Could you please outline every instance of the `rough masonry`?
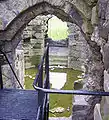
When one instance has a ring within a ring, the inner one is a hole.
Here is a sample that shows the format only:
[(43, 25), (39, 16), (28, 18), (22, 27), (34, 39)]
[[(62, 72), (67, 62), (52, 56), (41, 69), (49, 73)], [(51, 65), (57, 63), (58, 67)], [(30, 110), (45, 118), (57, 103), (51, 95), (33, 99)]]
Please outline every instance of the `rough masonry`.
[[(103, 91), (104, 89), (103, 85), (104, 83), (104, 74), (105, 66), (102, 49), (104, 45), (108, 40), (109, 24), (108, 19), (109, 21), (109, 0), (19, 0), (15, 1), (11, 0), (7, 0), (3, 1), (0, 1), (0, 45), (1, 50), (8, 54), (12, 54), (13, 55), (9, 56), (13, 58), (11, 62), (14, 67), (15, 63), (15, 59), (11, 56), (15, 56), (15, 49), (20, 41), (22, 40), (21, 35), (26, 25), (33, 19), (37, 16), (40, 15), (45, 15), (52, 14), (56, 16), (64, 21), (73, 23), (79, 26), (81, 34), (82, 34), (88, 45), (90, 49), (90, 54), (87, 60), (86, 64), (87, 70), (86, 74), (87, 80), (84, 86), (84, 89), (95, 91)], [(100, 98), (91, 96), (86, 96), (84, 100), (87, 104), (87, 106), (83, 105), (85, 114), (82, 113), (84, 112), (80, 112), (82, 114), (76, 114), (79, 111), (76, 111), (74, 116), (71, 118), (74, 120), (77, 116), (82, 120), (93, 120), (94, 118), (94, 108), (96, 104), (100, 103), (101, 99), (101, 96)]]

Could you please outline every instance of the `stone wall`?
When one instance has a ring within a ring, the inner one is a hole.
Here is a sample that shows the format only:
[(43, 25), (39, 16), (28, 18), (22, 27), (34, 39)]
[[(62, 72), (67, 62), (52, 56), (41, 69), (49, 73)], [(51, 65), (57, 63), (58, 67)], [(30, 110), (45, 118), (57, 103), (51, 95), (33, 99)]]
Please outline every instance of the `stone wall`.
[(47, 29), (46, 22), (48, 18), (48, 17), (43, 16), (39, 16), (37, 17), (30, 22), (24, 30), (23, 35), (23, 44), (24, 48), (25, 64), (25, 68), (35, 67), (33, 66), (35, 65), (37, 66), (38, 65), (44, 50), (44, 44), (45, 32)]
[[(104, 73), (104, 90), (107, 92), (109, 92), (109, 37), (107, 43), (104, 44), (102, 49), (104, 61), (105, 70)], [(102, 117), (105, 119), (103, 120), (108, 120), (109, 116), (109, 96), (106, 96), (102, 98), (101, 107), (101, 111)]]
[[(86, 88), (87, 90), (98, 91), (102, 91), (103, 89), (104, 73), (104, 65), (102, 56), (101, 51), (100, 52), (101, 47), (98, 43), (99, 39), (100, 40), (98, 36), (93, 39), (91, 39), (93, 33), (97, 33), (94, 30), (97, 25), (98, 29), (98, 35), (106, 40), (107, 42), (109, 30), (109, 1), (107, 0), (28, 0), (30, 1), (24, 0), (18, 0), (13, 2), (13, 0), (1, 0), (0, 3), (0, 29), (1, 27), (0, 36), (0, 43), (4, 43), (5, 47), (3, 46), (5, 52), (11, 50), (14, 46), (14, 50), (21, 39), (19, 39), (22, 32), (24, 28), (27, 24), (32, 19), (40, 14), (46, 15), (49, 14), (53, 14), (57, 16), (63, 20), (67, 20), (69, 22), (76, 23), (81, 29), (81, 31), (90, 47), (91, 53), (87, 63), (87, 69), (88, 67), (87, 76)], [(87, 95), (85, 99), (86, 101), (87, 99), (88, 109), (86, 108), (85, 115), (80, 108), (83, 120), (86, 118), (88, 120), (93, 120), (94, 118), (93, 114), (95, 105), (101, 101), (101, 97), (99, 98), (96, 96), (91, 96), (87, 97)], [(80, 115), (78, 113), (76, 117), (81, 119), (82, 120)], [(10, 42), (10, 46), (6, 44)]]
[(81, 65), (82, 67), (85, 63), (87, 58), (88, 58), (89, 52), (90, 51), (87, 43), (85, 40), (85, 39), (82, 35), (79, 28), (76, 24), (68, 23), (68, 28), (69, 34), (68, 39), (69, 37), (69, 47), (68, 45), (69, 49), (68, 62), (68, 66), (69, 68), (73, 68), (78, 70), (82, 70)]
[(65, 40), (60, 40), (54, 41), (50, 38), (45, 39), (45, 37), (47, 33), (48, 29), (48, 25), (47, 20), (51, 17), (49, 16), (40, 16), (38, 17), (37, 17), (29, 23), (25, 30), (24, 29), (23, 36), (24, 45), (25, 61), (25, 68), (34, 67), (35, 60), (34, 59), (39, 63), (41, 56), (44, 50), (44, 44), (45, 46), (46, 42), (49, 42), (50, 46), (50, 65), (59, 65), (66, 66), (70, 68), (73, 68), (78, 70), (82, 70), (81, 67), (84, 63), (85, 65), (85, 61), (88, 56), (89, 52), (89, 49), (87, 44), (84, 38), (81, 34), (80, 29), (74, 24), (68, 23), (68, 27), (69, 35), (67, 39)]
[[(18, 46), (16, 50), (14, 52), (7, 54), (6, 54), (10, 63), (16, 74), (18, 79), (23, 87), (24, 85), (24, 52), (22, 48)], [(2, 68), (2, 72), (3, 82), (4, 88), (20, 88), (20, 87), (11, 69), (8, 63), (7, 62), (7, 61), (5, 62), (8, 64), (3, 65)]]
[(35, 67), (34, 66), (34, 64), (38, 64), (36, 66), (38, 65), (41, 57), (44, 51), (44, 49), (46, 42), (48, 42), (49, 42), (50, 46), (50, 65), (57, 65), (68, 66), (68, 56), (69, 52), (68, 47), (68, 39), (66, 40), (59, 40), (55, 41), (48, 39), (50, 41), (47, 41), (47, 39), (45, 39), (45, 38), (47, 34), (48, 29), (48, 25), (47, 21), (51, 16), (49, 15), (47, 16), (39, 16), (35, 18), (35, 19), (31, 21), (25, 29), (23, 33), (23, 44), (24, 48), (25, 64), (25, 68)]
[(4, 88), (17, 88), (17, 84), (18, 85), (11, 70), (9, 66), (10, 65), (3, 65), (2, 68), (2, 72), (3, 84)]
[(45, 45), (48, 41), (49, 45), (49, 54), (50, 58), (49, 56), (50, 65), (53, 66), (63, 66), (68, 67), (68, 58), (69, 52), (68, 43), (68, 39), (59, 40), (55, 40), (55, 41), (49, 38), (47, 39), (45, 39)]
[(21, 84), (22, 84), (23, 87), (24, 85), (24, 77), (25, 73), (24, 62), (24, 51), (21, 49), (16, 49), (16, 56), (15, 67), (15, 71)]

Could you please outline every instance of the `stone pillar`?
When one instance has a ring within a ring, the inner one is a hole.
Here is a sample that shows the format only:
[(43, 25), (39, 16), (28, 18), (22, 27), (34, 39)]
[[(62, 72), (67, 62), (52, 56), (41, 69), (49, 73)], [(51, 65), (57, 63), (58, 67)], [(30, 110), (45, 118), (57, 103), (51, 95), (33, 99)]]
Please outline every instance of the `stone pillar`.
[[(105, 119), (103, 120), (108, 120), (109, 116), (109, 96), (104, 96), (103, 98), (102, 96), (101, 107), (101, 111), (102, 117)], [(104, 74), (104, 90), (107, 92), (109, 92), (109, 75), (105, 69)]]
[[(3, 80), (4, 88), (17, 88), (17, 82), (11, 69), (9, 68), (11, 67), (7, 64), (6, 64), (2, 66), (2, 70)], [(6, 54), (10, 63), (14, 70), (15, 70), (15, 50), (13, 50), (13, 52)]]
[[(95, 42), (97, 36), (98, 41), (100, 41), (99, 34), (97, 34), (99, 35), (94, 37), (93, 35), (93, 39), (91, 39), (87, 41), (90, 47), (90, 55), (87, 61), (86, 65), (88, 69), (87, 73), (86, 82), (84, 86), (84, 89), (91, 91), (104, 91), (104, 86), (103, 88), (104, 80), (104, 68), (103, 57), (101, 51), (101, 46), (97, 44), (99, 43)], [(90, 106), (88, 110), (87, 108), (85, 111), (87, 115), (87, 119), (89, 120), (93, 120), (94, 118), (94, 109), (96, 104), (100, 104), (102, 97), (96, 96), (86, 96), (85, 99)], [(93, 32), (95, 32), (95, 35), (97, 35), (96, 32), (99, 33), (98, 29), (98, 30)]]
[[(85, 86), (84, 84), (83, 89), (91, 91), (103, 91), (104, 75), (104, 68), (103, 57), (101, 52), (101, 48), (100, 45), (98, 45), (96, 41), (95, 42), (97, 36), (98, 41), (100, 41), (99, 34), (97, 34), (99, 35), (92, 38), (94, 39), (91, 39), (89, 35), (87, 42), (90, 48), (90, 53), (85, 65), (87, 69), (87, 72), (84, 73), (86, 73), (85, 78)], [(75, 107), (76, 104), (76, 112), (74, 108), (73, 109), (73, 112), (75, 116), (72, 117), (73, 120), (76, 120), (77, 115), (78, 116), (80, 120), (94, 120), (94, 109), (96, 104), (100, 104), (102, 97), (96, 96), (79, 96), (80, 101), (76, 101), (79, 99), (76, 99), (74, 103), (75, 103), (74, 107)], [(99, 33), (98, 29), (97, 31), (93, 31)], [(81, 109), (77, 108), (79, 107), (83, 108)], [(80, 105), (82, 104), (80, 103), (86, 103), (84, 104)], [(93, 34), (97, 35), (96, 33)]]
[(69, 68), (73, 68), (78, 70), (82, 70), (81, 68), (82, 64), (83, 66), (87, 58), (89, 53), (89, 49), (88, 45), (85, 40), (80, 31), (79, 27), (77, 25), (70, 23), (68, 23), (69, 34), (68, 39), (69, 37), (69, 47), (68, 45), (69, 49), (69, 53), (68, 62), (68, 66)]
[[(17, 76), (19, 80), (23, 87), (24, 85), (24, 56), (22, 46), (22, 45), (21, 41), (17, 47), (17, 49), (14, 49), (12, 43), (10, 42), (6, 42), (6, 45), (1, 47), (3, 47), (3, 48), (2, 52), (3, 50), (7, 53), (5, 53), (13, 69), (16, 74), (16, 76)], [(10, 67), (8, 63), (5, 58), (4, 56), (4, 64), (2, 66), (2, 71), (3, 75), (2, 73), (4, 86), (6, 88), (18, 88), (20, 87)], [(13, 52), (8, 52), (8, 51), (12, 51)]]
[[(104, 90), (107, 92), (109, 92), (109, 39), (107, 42), (103, 47), (103, 52), (104, 64), (105, 68), (104, 75)], [(108, 120), (109, 116), (109, 96), (106, 96), (102, 98), (101, 106), (102, 104), (101, 108), (102, 112), (102, 117), (103, 115), (104, 120)]]
[(24, 86), (24, 76), (25, 72), (23, 71), (25, 71), (24, 64), (24, 50), (22, 48), (18, 47), (17, 46), (15, 57), (15, 71), (18, 78), (22, 86)]
[(100, 108), (100, 104), (96, 104), (94, 110), (94, 120), (102, 120), (102, 118)]

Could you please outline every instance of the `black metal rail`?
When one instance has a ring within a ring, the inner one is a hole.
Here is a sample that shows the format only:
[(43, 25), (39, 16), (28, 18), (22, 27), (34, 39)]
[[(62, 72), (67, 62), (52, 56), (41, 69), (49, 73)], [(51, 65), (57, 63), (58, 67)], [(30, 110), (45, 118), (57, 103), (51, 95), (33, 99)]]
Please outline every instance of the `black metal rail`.
[(2, 72), (2, 67), (3, 59), (3, 55), (0, 55), (0, 89), (3, 89), (3, 85)]
[(94, 91), (80, 90), (60, 90), (50, 89), (46, 89), (35, 86), (34, 87), (35, 89), (39, 91), (41, 91), (45, 93), (58, 94), (70, 94), (83, 95), (87, 95), (100, 96), (109, 96), (109, 92), (98, 91)]
[(0, 89), (3, 89), (3, 83), (2, 76), (2, 72), (1, 63), (0, 66)]
[[(49, 76), (49, 45), (48, 43), (44, 53), (43, 58), (42, 56), (41, 62), (38, 69), (39, 69), (39, 70), (38, 74), (37, 74), (33, 84), (34, 89), (38, 84), (39, 89), (40, 88), (45, 89), (50, 89)], [(49, 114), (49, 94), (45, 92), (41, 91), (38, 91), (38, 109), (37, 120), (48, 120)], [(44, 70), (44, 65), (45, 67), (45, 73), (43, 72)], [(43, 76), (45, 76), (44, 80), (43, 77)]]
[[(39, 111), (38, 109), (39, 113), (37, 119), (37, 120), (41, 119), (39, 120), (48, 120), (49, 106), (49, 93), (54, 94), (69, 94), (84, 95), (102, 96), (109, 96), (109, 92), (99, 91), (95, 91), (79, 90), (60, 90), (50, 89), (49, 74), (49, 44), (47, 44), (44, 54), (42, 58), (41, 63), (39, 67), (39, 71), (37, 75), (36, 74), (36, 79), (34, 80), (33, 87), (36, 88), (34, 89), (38, 91), (39, 95), (38, 97), (39, 101)], [(44, 59), (45, 61), (45, 76), (44, 85), (43, 82), (43, 71)]]

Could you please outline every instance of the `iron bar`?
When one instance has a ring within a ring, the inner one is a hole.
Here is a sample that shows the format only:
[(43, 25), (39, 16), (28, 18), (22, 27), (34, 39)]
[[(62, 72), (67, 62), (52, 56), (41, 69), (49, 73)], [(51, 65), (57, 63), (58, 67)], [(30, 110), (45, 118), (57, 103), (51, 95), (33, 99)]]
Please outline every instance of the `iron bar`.
[[(44, 92), (42, 91), (38, 91), (38, 106), (40, 106), (40, 120), (43, 120), (43, 116), (44, 118), (43, 114), (44, 110), (43, 112), (43, 108), (44, 96)], [(40, 69), (39, 76), (38, 80), (39, 78), (38, 82), (38, 86), (41, 88), (43, 88), (43, 64), (41, 64), (39, 69)]]
[(40, 109), (41, 111), (40, 107), (39, 105), (37, 113), (37, 117), (36, 120), (39, 120), (40, 118)]
[(2, 74), (2, 68), (0, 63), (0, 89), (3, 89), (3, 85)]
[[(46, 52), (47, 50), (45, 60), (45, 68), (46, 80), (44, 88), (49, 89), (50, 89), (50, 85), (49, 76), (49, 44), (47, 42), (47, 47)], [(49, 95), (50, 94), (46, 93), (46, 99), (45, 112), (45, 120), (48, 120), (49, 116)]]
[(43, 105), (43, 114), (42, 115), (44, 120), (46, 120), (46, 102), (47, 104), (46, 97), (46, 93), (44, 94)]
[(49, 74), (49, 44), (47, 43), (46, 55), (45, 60), (45, 68), (46, 80), (44, 88), (50, 89)]
[(36, 74), (36, 77), (33, 83), (33, 85), (36, 85), (38, 83), (39, 79), (39, 74), (40, 73)]
[[(33, 87), (37, 85), (38, 83), (38, 87), (41, 88), (49, 88), (50, 87), (49, 83), (50, 85), (49, 80), (49, 46), (47, 43), (47, 46), (45, 50), (44, 55), (42, 57), (38, 70), (39, 72), (37, 74), (35, 79), (33, 83)], [(38, 91), (38, 105), (40, 109), (39, 119), (42, 120), (48, 120), (48, 114), (49, 116), (48, 112), (49, 114), (49, 107), (46, 111), (46, 109), (49, 105), (48, 104), (48, 95), (49, 97), (48, 93), (46, 93), (42, 91)], [(43, 67), (45, 61), (45, 76), (44, 85), (43, 82)]]
[(46, 100), (45, 111), (45, 116), (44, 114), (45, 118), (43, 119), (48, 120), (49, 116), (49, 94), (47, 93), (44, 95), (46, 96)]
[(60, 90), (48, 89), (40, 88), (36, 86), (34, 86), (35, 89), (39, 91), (42, 91), (46, 93), (59, 94), (70, 94), (83, 95), (88, 95), (101, 96), (109, 96), (109, 92), (98, 91), (94, 91), (80, 90)]

